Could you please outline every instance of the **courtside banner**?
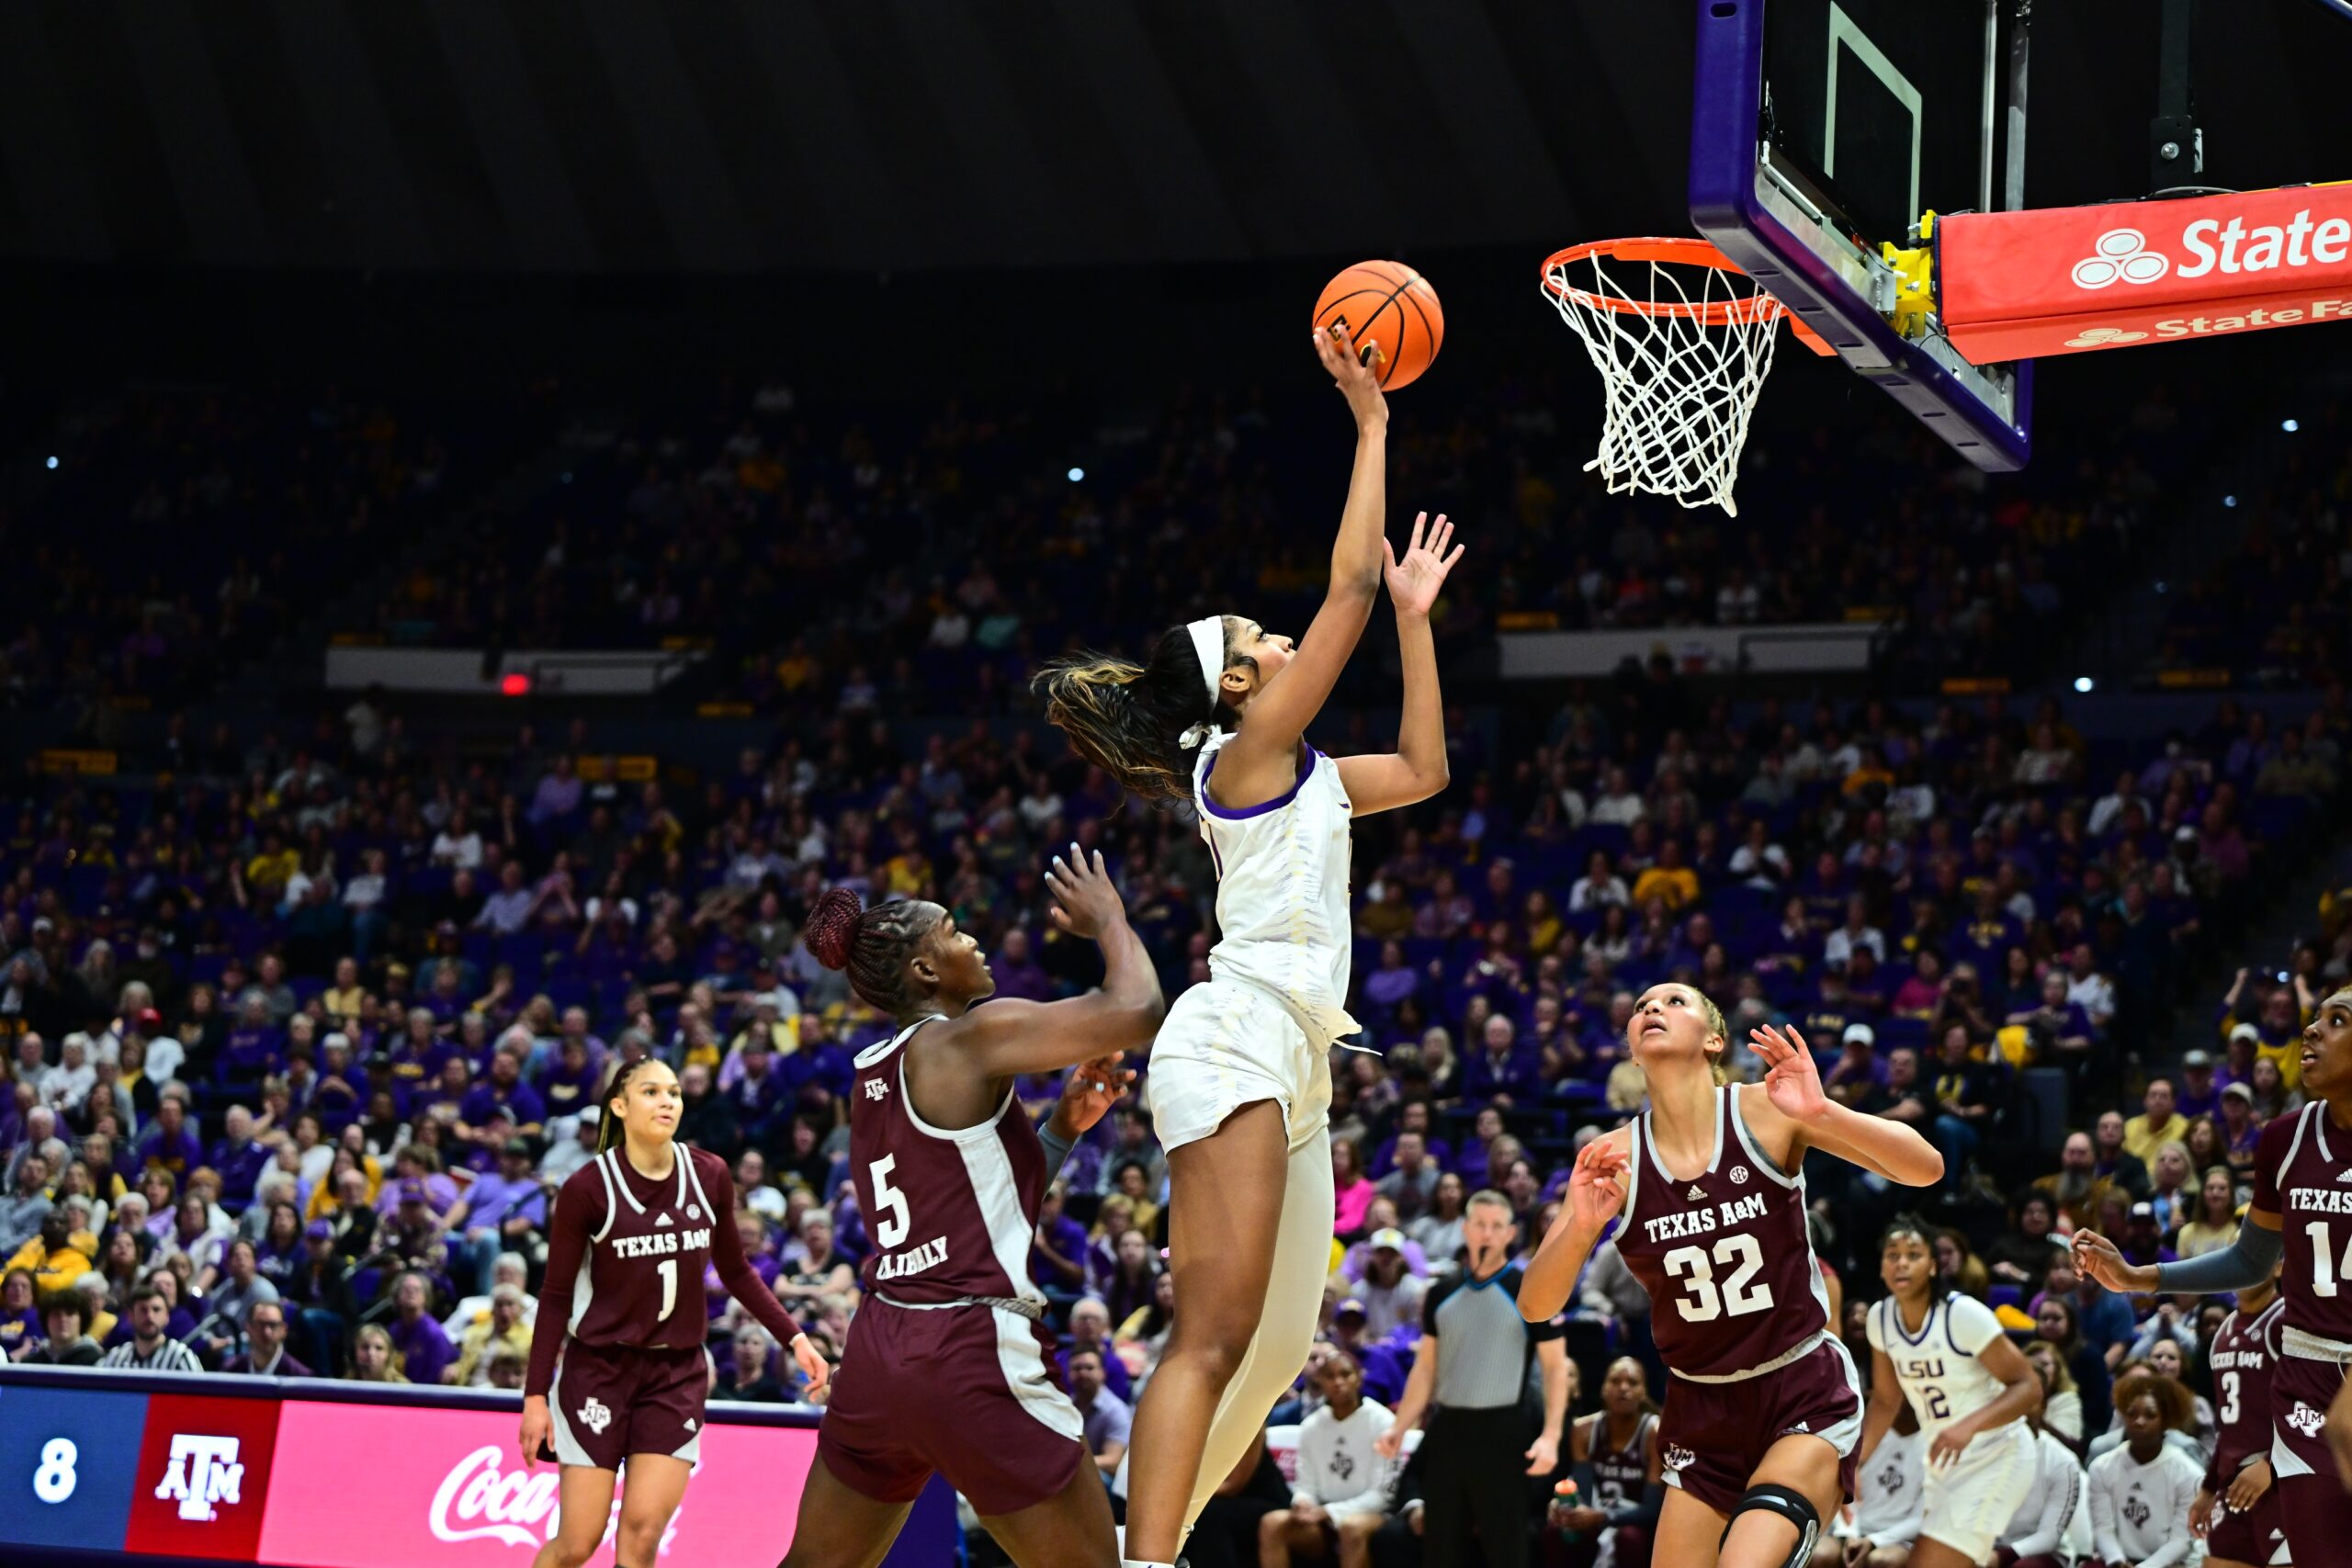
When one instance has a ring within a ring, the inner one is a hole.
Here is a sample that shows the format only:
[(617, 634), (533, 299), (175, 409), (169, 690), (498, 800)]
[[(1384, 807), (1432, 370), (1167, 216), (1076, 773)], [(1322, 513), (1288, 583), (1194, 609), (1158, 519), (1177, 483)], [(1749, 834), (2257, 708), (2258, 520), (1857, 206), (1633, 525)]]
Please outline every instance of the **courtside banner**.
[(2203, 339), (2248, 332), (2352, 319), (2352, 183), (2196, 197), (1940, 218), (1935, 231), (1939, 314), (1951, 344), (1971, 362), (1982, 365), (2147, 344)]
[[(424, 1562), (451, 1568), (526, 1568), (556, 1529), (560, 1470), (549, 1462), (526, 1472), (515, 1453), (516, 1416), (503, 1412), (377, 1407), (293, 1401), (282, 1406), (277, 1460), (258, 1559), (304, 1568), (404, 1568)], [(802, 1486), (816, 1452), (814, 1428), (712, 1424), (705, 1428), (700, 1461), (661, 1551), (661, 1562), (701, 1568), (774, 1568), (789, 1540)], [(610, 1529), (591, 1567), (610, 1568), (614, 1561)]]

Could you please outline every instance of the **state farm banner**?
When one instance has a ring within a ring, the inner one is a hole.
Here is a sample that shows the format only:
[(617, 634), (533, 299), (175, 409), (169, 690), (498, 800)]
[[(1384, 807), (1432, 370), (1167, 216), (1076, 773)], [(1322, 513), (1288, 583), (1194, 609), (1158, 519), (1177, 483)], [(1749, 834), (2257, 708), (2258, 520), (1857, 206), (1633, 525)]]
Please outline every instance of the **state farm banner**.
[(1971, 362), (1983, 365), (2151, 343), (2189, 340), (2352, 318), (2352, 183), (2216, 196), (1942, 218), (1937, 223), (1939, 305), (1942, 323), (1955, 348)]

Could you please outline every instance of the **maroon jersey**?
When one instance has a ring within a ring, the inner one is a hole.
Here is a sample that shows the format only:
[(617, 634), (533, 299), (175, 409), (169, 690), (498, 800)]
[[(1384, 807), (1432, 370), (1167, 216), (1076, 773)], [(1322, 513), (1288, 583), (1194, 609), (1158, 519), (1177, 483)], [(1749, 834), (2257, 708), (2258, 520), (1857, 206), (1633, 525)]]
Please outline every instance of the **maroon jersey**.
[(2255, 1317), (2233, 1310), (2216, 1332), (2210, 1348), (2210, 1362), (2219, 1440), (2207, 1477), (2208, 1488), (2219, 1492), (2250, 1459), (2269, 1456), (2274, 1439), (2271, 1393), (2274, 1367), (2278, 1356), (2278, 1331), (2285, 1303), (2282, 1296)]
[(616, 1146), (579, 1169), (560, 1189), (550, 1224), (549, 1248), (525, 1386), (526, 1394), (546, 1393), (565, 1337), (595, 1346), (682, 1349), (701, 1348), (709, 1324), (703, 1284), (706, 1265), (712, 1266), (730, 1293), (783, 1343), (789, 1344), (799, 1328), (751, 1268), (735, 1226), (732, 1179), (718, 1156), (681, 1144), (670, 1176), (659, 1180), (642, 1176)]
[(1738, 1086), (1718, 1089), (1714, 1153), (1694, 1180), (1676, 1182), (1659, 1166), (1651, 1144), (1649, 1111), (1634, 1122), (1623, 1218), (1615, 1238), (1622, 1258), (1651, 1296), (1654, 1342), (1668, 1369), (1686, 1376), (1721, 1380), (1790, 1358), (1828, 1327), (1828, 1300), (1810, 1242), (1804, 1185), (1760, 1155), (1739, 1112)]
[(2331, 1127), (2325, 1102), (2313, 1101), (2293, 1115), (2274, 1118), (2261, 1132), (2256, 1156), (2256, 1188), (2251, 1208), (2278, 1213), (2283, 1226), (2284, 1269), (2280, 1292), (2286, 1303), (2283, 1328), (2341, 1343), (2352, 1343), (2352, 1133)]
[(1046, 1177), (1043, 1146), (1010, 1087), (996, 1115), (967, 1129), (944, 1130), (923, 1121), (910, 1100), (904, 1073), (905, 1043), (928, 1019), (857, 1055), (852, 1098), (851, 1157), (856, 1194), (875, 1250), (861, 1269), (865, 1289), (902, 1305), (937, 1304), (978, 1297), (1017, 1298), (1043, 1306), (1046, 1298), (1029, 1277), (1027, 1261)]

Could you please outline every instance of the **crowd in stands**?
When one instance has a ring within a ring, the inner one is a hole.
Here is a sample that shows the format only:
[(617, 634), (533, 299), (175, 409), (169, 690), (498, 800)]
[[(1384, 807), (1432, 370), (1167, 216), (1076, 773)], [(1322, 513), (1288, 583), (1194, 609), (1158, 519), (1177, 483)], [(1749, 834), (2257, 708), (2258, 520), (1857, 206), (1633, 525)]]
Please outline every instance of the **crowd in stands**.
[(2294, 434), (2277, 473), (2227, 502), (2235, 524), (2233, 547), (2215, 570), (2183, 585), (2165, 621), (2158, 661), (2167, 670), (2224, 670), (2276, 687), (2324, 682), (2352, 665), (2352, 611), (2347, 611), (2346, 581), (2352, 581), (2352, 537), (2346, 533), (2345, 512), (2352, 498), (2352, 458), (2346, 457), (2346, 409), (2338, 401), (2290, 427)]
[[(1157, 412), (1110, 414), (1050, 406), (909, 412), (806, 406), (779, 380), (696, 407), (580, 422), (571, 431), (562, 481), (506, 525), (454, 534), (432, 563), (347, 631), (454, 646), (616, 648), (711, 644), (717, 694), (770, 712), (1004, 714), (1019, 708), (1022, 679), (1041, 655), (1076, 644), (1125, 648), (1143, 630), (1240, 601), (1268, 626), (1305, 625), (1324, 582), (1321, 547), (1342, 455), (1322, 390), (1180, 391)], [(2152, 384), (2073, 442), (2077, 462), (1995, 482), (1935, 459), (1932, 441), (1898, 410), (1858, 405), (1834, 435), (1815, 420), (1760, 421), (1749, 450), (1758, 497), (1731, 529), (1713, 513), (1585, 496), (1590, 431), (1560, 414), (1563, 389), (1540, 379), (1464, 398), (1432, 389), (1391, 428), (1391, 492), (1399, 503), (1453, 514), (1487, 565), (1448, 595), (1441, 643), (1481, 644), (1500, 621), (1566, 627), (1660, 627), (1893, 617), (1904, 623), (1888, 675), (2020, 674), (2127, 576), (2126, 562), (2153, 537), (2159, 497), (2191, 469), (2212, 423), (2198, 394)]]
[[(853, 1332), (866, 1233), (844, 1170), (849, 1056), (888, 1029), (807, 953), (797, 925), (820, 889), (939, 898), (987, 942), (1001, 995), (1052, 998), (1092, 982), (1091, 952), (1040, 920), (1044, 845), (1102, 844), (1171, 993), (1204, 975), (1213, 868), (1183, 814), (1123, 808), (1102, 776), (1035, 740), (941, 736), (901, 756), (888, 727), (826, 719), (694, 788), (621, 783), (526, 731), (492, 764), (433, 770), (380, 697), (293, 739), (211, 737), (168, 785), (125, 789), (21, 774), (0, 849), (0, 1348), (16, 1359), (514, 1386), (523, 1360), (551, 1190), (592, 1149), (595, 1085), (615, 1060), (658, 1054), (682, 1073), (687, 1136), (733, 1163), (756, 1268), (825, 1347)], [(2197, 1354), (2211, 1309), (2121, 1302), (2075, 1277), (2053, 1237), (2098, 1224), (2136, 1258), (2225, 1242), (2260, 1123), (2299, 1104), (2293, 1036), (2316, 995), (2344, 974), (2352, 928), (2333, 914), (2285, 969), (2238, 974), (2205, 1051), (2126, 1098), (2144, 1032), (2181, 1005), (2256, 877), (2337, 801), (2351, 715), (2340, 686), (2317, 698), (2294, 750), (2226, 703), (2201, 730), (2137, 746), (2085, 742), (2054, 705), (1744, 707), (1699, 700), (1663, 661), (1579, 694), (1523, 756), (1496, 756), (1457, 719), (1453, 793), (1360, 832), (1355, 1012), (1375, 1054), (1342, 1056), (1332, 1107), (1337, 1188), (1329, 1341), (1276, 1428), (1312, 1419), (1349, 1376), (1383, 1410), (1400, 1397), (1430, 1285), (1456, 1266), (1467, 1199), (1499, 1191), (1523, 1250), (1540, 1235), (1577, 1145), (1639, 1106), (1622, 1030), (1642, 986), (1683, 977), (1723, 1000), (1736, 1039), (1767, 1021), (1801, 1029), (1839, 1099), (1917, 1123), (1947, 1154), (1947, 1186), (1932, 1195), (1818, 1179), (1821, 1247), (1857, 1303), (1874, 1294), (1876, 1223), (1900, 1204), (1926, 1202), (1945, 1230), (1950, 1271), (2049, 1344), (2058, 1437), (2093, 1447), (2111, 1427), (2118, 1382), (2148, 1361), (2205, 1393)], [(1127, 1411), (1166, 1341), (1173, 1296), (1160, 1264), (1166, 1167), (1143, 1109), (1126, 1104), (1081, 1142), (1049, 1201), (1034, 1251), (1100, 1463), (1115, 1472)], [(1659, 1380), (1639, 1292), (1604, 1247), (1566, 1325), (1585, 1388), (1621, 1350)], [(797, 1370), (709, 1280), (719, 1392), (759, 1401), (797, 1397)], [(2029, 1091), (2044, 1066), (2064, 1086), (2054, 1101)]]

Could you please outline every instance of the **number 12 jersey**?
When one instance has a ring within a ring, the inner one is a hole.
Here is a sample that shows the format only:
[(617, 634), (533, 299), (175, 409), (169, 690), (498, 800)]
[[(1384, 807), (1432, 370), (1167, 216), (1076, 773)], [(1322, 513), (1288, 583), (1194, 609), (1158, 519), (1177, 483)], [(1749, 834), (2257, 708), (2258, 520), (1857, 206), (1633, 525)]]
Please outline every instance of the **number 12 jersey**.
[(1791, 1177), (1760, 1153), (1739, 1111), (1740, 1086), (1718, 1088), (1713, 1157), (1693, 1180), (1672, 1180), (1656, 1156), (1648, 1111), (1633, 1124), (1626, 1199), (1616, 1243), (1623, 1260), (1651, 1296), (1656, 1347), (1669, 1371), (1689, 1378), (1723, 1381), (1792, 1360), (1828, 1329), (1828, 1301), (1810, 1241), (1803, 1176)]

